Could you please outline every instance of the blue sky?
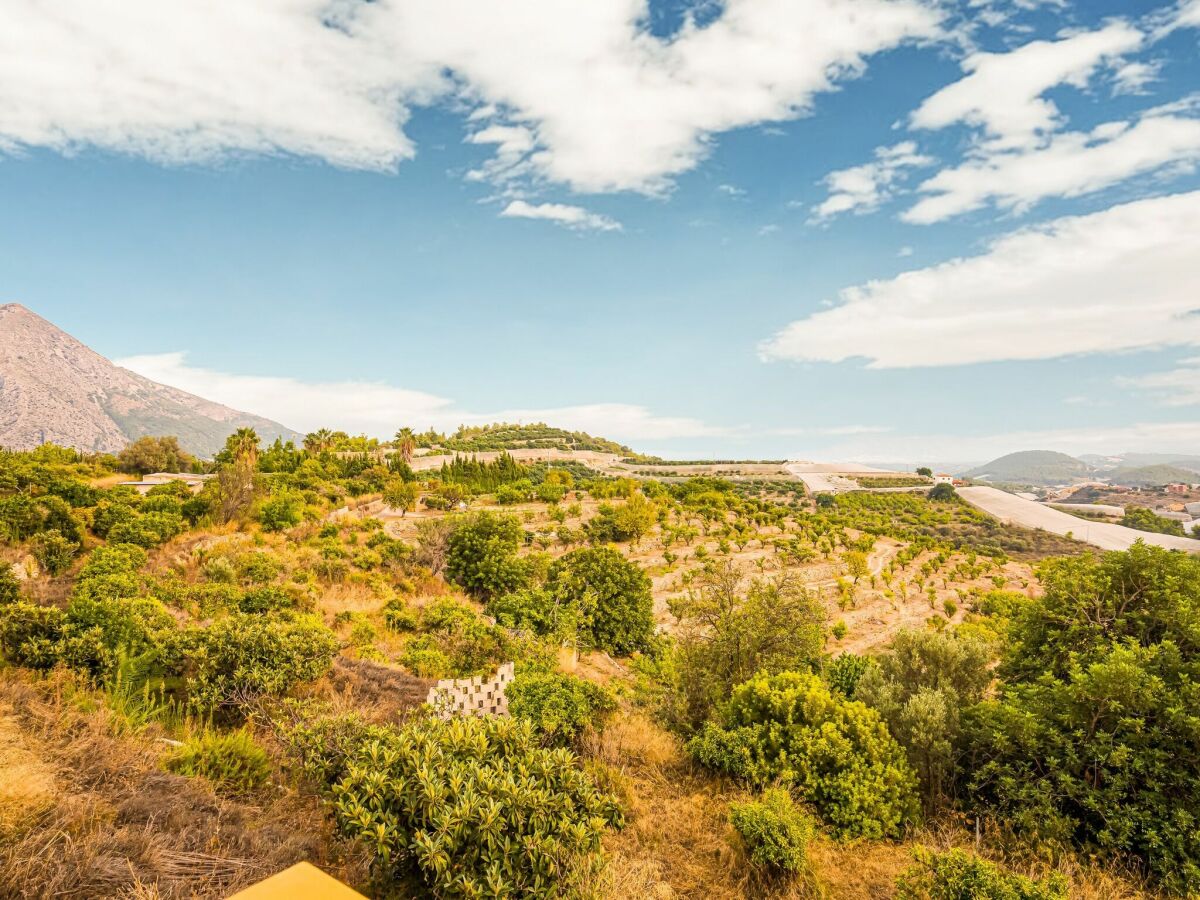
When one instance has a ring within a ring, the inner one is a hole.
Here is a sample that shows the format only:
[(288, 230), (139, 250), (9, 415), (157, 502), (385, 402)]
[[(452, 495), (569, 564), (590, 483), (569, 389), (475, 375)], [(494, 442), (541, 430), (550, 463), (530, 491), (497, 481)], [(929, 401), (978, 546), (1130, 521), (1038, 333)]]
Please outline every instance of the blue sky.
[(735, 0), (697, 5), (598, 0), (584, 8), (535, 0), (357, 3), (271, 0), (242, 15), (237, 4), (63, 3), (52, 21), (33, 0), (18, 0), (0, 51), (0, 263), (5, 294), (143, 374), (305, 430), (323, 425), (387, 436), (402, 424), (445, 428), (498, 418), (547, 421), (597, 432), (661, 454), (971, 460), (1035, 446), (1081, 452), (1200, 451), (1200, 3), (878, 0)]

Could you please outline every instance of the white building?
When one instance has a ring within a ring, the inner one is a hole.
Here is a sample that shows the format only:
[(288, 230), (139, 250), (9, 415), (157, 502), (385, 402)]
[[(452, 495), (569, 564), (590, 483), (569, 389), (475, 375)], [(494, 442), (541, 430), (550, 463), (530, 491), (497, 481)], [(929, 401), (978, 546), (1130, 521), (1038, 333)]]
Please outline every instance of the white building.
[(953, 485), (954, 479), (952, 475), (944, 473), (937, 473), (932, 476), (934, 484), (948, 484)]

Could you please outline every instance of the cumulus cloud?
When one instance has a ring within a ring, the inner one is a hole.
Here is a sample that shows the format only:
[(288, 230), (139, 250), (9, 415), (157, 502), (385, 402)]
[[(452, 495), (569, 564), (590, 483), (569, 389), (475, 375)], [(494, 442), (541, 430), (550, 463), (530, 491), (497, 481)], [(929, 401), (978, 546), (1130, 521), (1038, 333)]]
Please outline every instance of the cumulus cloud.
[(866, 359), (870, 368), (960, 365), (990, 361), (1046, 359), (1077, 354), (1134, 350), (1174, 345), (1200, 346), (1200, 301), (1194, 288), (1200, 281), (1200, 191), (1138, 201), (1088, 215), (1064, 218), (1005, 236), (979, 256), (963, 258), (843, 290), (836, 305), (791, 323), (760, 346), (762, 358), (836, 362), (857, 358)]
[(961, 66), (968, 74), (927, 98), (910, 117), (914, 129), (940, 129), (957, 123), (983, 128), (989, 150), (1004, 150), (1036, 146), (1043, 136), (1059, 127), (1062, 115), (1055, 103), (1042, 95), (1063, 83), (1082, 89), (1102, 62), (1137, 49), (1145, 39), (1142, 33), (1131, 25), (1118, 21), (1098, 30), (1078, 33), (1056, 41), (1035, 40), (1007, 53), (974, 52), (963, 59)]
[(1049, 197), (1073, 197), (1095, 192), (1128, 179), (1170, 167), (1190, 166), (1200, 159), (1200, 120), (1169, 115), (1150, 115), (1135, 123), (1109, 122), (1088, 132), (1067, 132), (1053, 136), (1045, 146), (1034, 150), (991, 154), (940, 171), (920, 185), (917, 190), (928, 195), (901, 214), (902, 220), (920, 225), (938, 222), (993, 203), (1004, 209), (1022, 211)]
[(844, 212), (866, 213), (876, 209), (891, 196), (896, 182), (902, 177), (906, 169), (933, 165), (934, 158), (918, 153), (915, 142), (907, 141), (893, 146), (876, 148), (874, 162), (829, 173), (823, 180), (830, 192), (828, 197), (813, 210), (811, 222), (824, 221)]
[(591, 212), (579, 206), (554, 203), (531, 204), (523, 200), (515, 200), (510, 202), (500, 214), (503, 217), (523, 218), (547, 220), (571, 229), (584, 230), (618, 231), (622, 229), (621, 224), (609, 217)]
[(689, 19), (676, 34), (660, 38), (647, 31), (647, 0), (602, 0), (566, 5), (550, 0), (394, 0), (385, 4), (346, 0), (220, 0), (190, 4), (143, 0), (9, 0), (0, 34), (0, 148), (48, 147), (65, 152), (89, 145), (170, 162), (220, 159), (231, 154), (287, 153), (318, 158), (340, 166), (388, 169), (415, 152), (403, 129), (410, 107), (447, 101), (472, 110), (470, 142), (497, 147), (495, 154), (474, 176), (502, 181), (516, 177), (563, 183), (582, 191), (660, 191), (706, 155), (713, 135), (738, 127), (790, 120), (808, 112), (816, 95), (863, 71), (867, 57), (908, 41), (938, 36), (941, 13), (933, 0), (726, 0), (718, 16), (702, 26)]
[(1177, 368), (1168, 371), (1152, 373), (1139, 376), (1118, 378), (1117, 383), (1122, 386), (1144, 391), (1157, 397), (1164, 406), (1176, 406), (1200, 405), (1200, 357), (1182, 359)]
[(115, 363), (150, 379), (231, 406), (271, 418), (305, 433), (325, 426), (388, 438), (400, 424), (452, 430), (461, 424), (481, 424), (498, 421), (544, 421), (573, 430), (580, 430), (626, 441), (728, 436), (737, 430), (710, 425), (694, 418), (657, 415), (642, 405), (620, 403), (598, 403), (546, 408), (514, 408), (482, 413), (465, 410), (448, 398), (378, 382), (353, 381), (309, 382), (282, 376), (256, 376), (226, 373), (191, 365), (182, 351), (134, 356)]

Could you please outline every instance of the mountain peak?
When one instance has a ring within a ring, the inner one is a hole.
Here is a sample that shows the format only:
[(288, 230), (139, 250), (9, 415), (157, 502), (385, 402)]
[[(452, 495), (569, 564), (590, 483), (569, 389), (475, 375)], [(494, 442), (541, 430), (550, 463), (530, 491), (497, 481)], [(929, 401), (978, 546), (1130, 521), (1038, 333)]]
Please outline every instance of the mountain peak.
[(264, 440), (298, 437), (294, 431), (262, 417), (235, 410), (145, 378), (117, 366), (47, 320), (17, 302), (0, 305), (0, 446), (27, 450), (48, 441), (88, 452), (115, 452), (140, 436), (174, 434), (189, 452), (208, 457), (222, 447), (226, 436), (240, 427), (254, 427)]

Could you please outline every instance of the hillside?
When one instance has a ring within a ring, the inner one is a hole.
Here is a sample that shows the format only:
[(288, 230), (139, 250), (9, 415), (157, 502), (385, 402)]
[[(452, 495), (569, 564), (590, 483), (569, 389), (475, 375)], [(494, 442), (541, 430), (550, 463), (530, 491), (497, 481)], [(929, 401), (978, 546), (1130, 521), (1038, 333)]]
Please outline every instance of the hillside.
[(221, 448), (227, 435), (241, 427), (253, 427), (264, 440), (296, 438), (297, 434), (279, 423), (233, 409), (158, 383), (119, 367), (57, 327), (19, 304), (0, 305), (0, 447), (28, 450), (48, 441), (88, 452), (117, 452), (130, 441), (145, 435), (176, 435), (185, 450), (205, 457)]
[(967, 477), (998, 483), (1045, 485), (1068, 483), (1076, 479), (1087, 477), (1092, 470), (1086, 463), (1069, 455), (1053, 451), (1021, 451), (1003, 456), (965, 473)]
[(592, 436), (584, 432), (574, 432), (549, 426), (543, 423), (519, 424), (496, 423), (474, 427), (464, 426), (449, 437), (438, 435), (423, 435), (418, 437), (430, 439), (426, 443), (435, 444), (443, 449), (461, 452), (472, 452), (523, 449), (543, 449), (580, 450), (631, 455), (633, 451), (628, 447), (606, 439)]
[(1115, 485), (1138, 487), (1157, 487), (1176, 482), (1190, 483), (1200, 480), (1200, 476), (1195, 471), (1168, 464), (1157, 464), (1137, 467), (1123, 467), (1104, 474)]

